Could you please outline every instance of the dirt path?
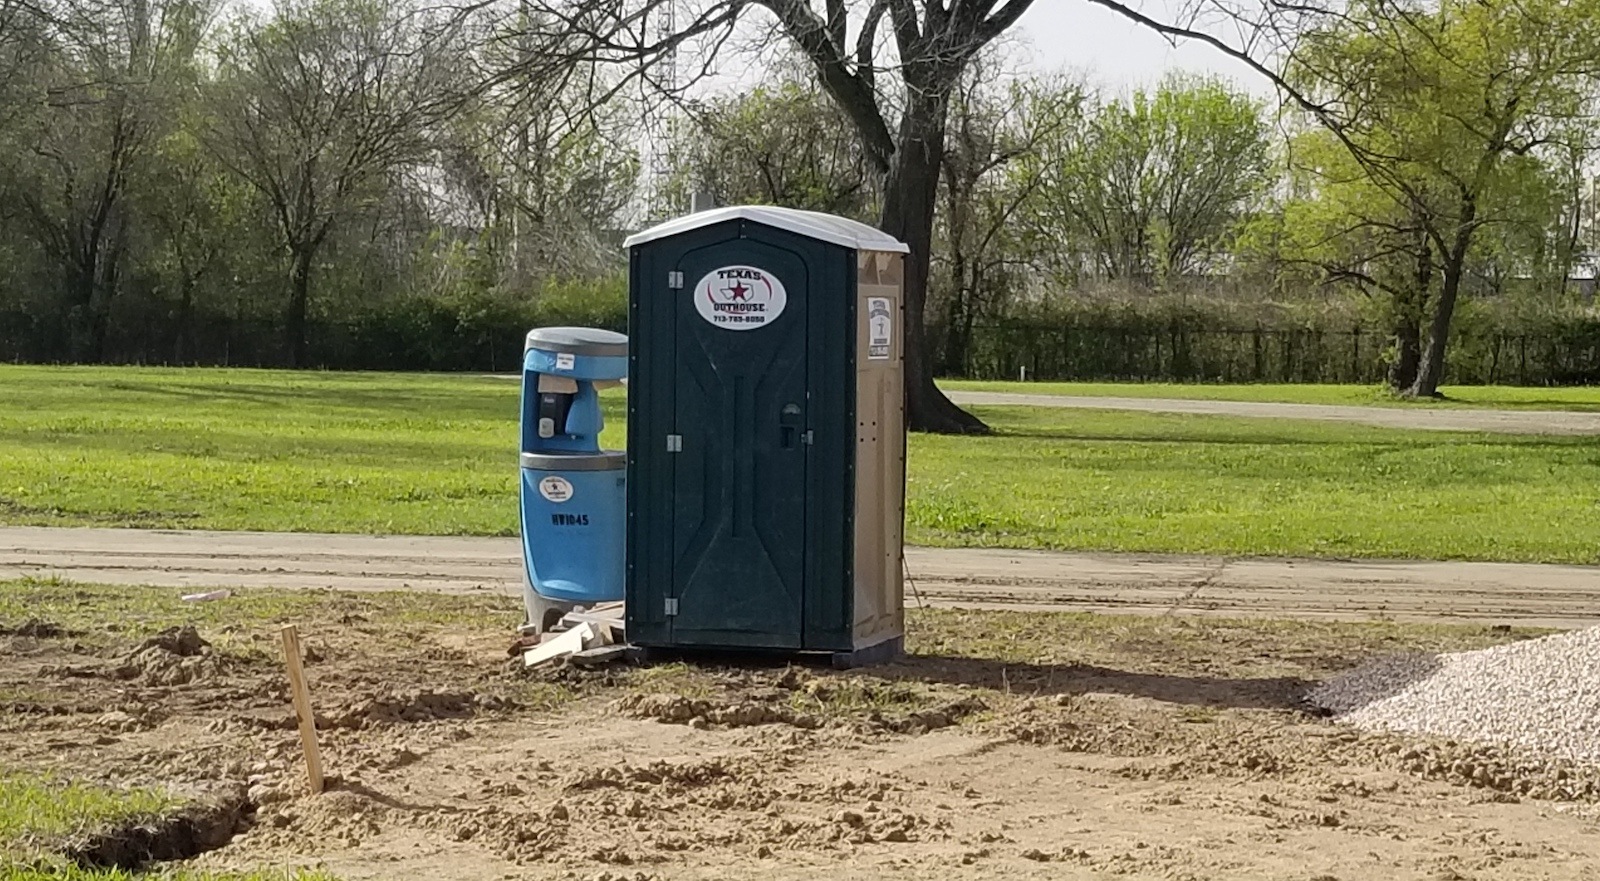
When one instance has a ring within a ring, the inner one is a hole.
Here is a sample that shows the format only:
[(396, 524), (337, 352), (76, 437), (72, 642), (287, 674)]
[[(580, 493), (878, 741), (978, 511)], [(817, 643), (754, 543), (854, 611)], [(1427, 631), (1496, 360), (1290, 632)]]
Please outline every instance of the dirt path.
[[(1483, 563), (1362, 561), (1352, 562), (908, 548), (906, 564), (918, 596), (931, 605), (1136, 613), (1333, 619), (1460, 620), (1538, 626), (1569, 627), (1600, 623), (1600, 567)], [(0, 579), (52, 576), (89, 583), (170, 585), (174, 587), (279, 587), (378, 590), (408, 589), (460, 594), (483, 592), (513, 594), (520, 590), (521, 571), (515, 539), (30, 528), (0, 528)]]
[(947, 394), (954, 402), (964, 405), (1010, 405), (1119, 410), (1284, 419), (1301, 419), (1355, 423), (1388, 428), (1526, 434), (1575, 435), (1600, 435), (1600, 413), (1518, 410), (1424, 409), (1258, 402), (1248, 402), (952, 391)]

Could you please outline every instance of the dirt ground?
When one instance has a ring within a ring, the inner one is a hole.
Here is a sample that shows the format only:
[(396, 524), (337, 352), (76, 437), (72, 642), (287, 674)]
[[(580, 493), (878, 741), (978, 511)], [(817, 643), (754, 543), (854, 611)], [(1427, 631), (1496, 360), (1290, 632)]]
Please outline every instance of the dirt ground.
[[(1073, 553), (907, 547), (906, 563), (915, 601), (949, 607), (1236, 617), (1249, 616), (1313, 619), (1487, 622), (1523, 626), (1572, 627), (1600, 624), (1600, 567), (1503, 563), (1236, 559), (1192, 556)], [(79, 582), (205, 588), (217, 586), (327, 588), (346, 590), (410, 590), (463, 594), (518, 594), (522, 583), (520, 552), (515, 538), (384, 536), (69, 528), (0, 528), (0, 578), (59, 577)]]
[[(803, 878), (1518, 879), (1592, 878), (1600, 870), (1599, 775), (1586, 769), (1504, 756), (1486, 748), (1355, 733), (1309, 713), (1299, 698), (1314, 680), (1384, 651), (1473, 647), (1528, 635), (1499, 628), (937, 611), (913, 614), (910, 656), (891, 666), (847, 673), (747, 659), (525, 672), (506, 655), (517, 609), (499, 598), (252, 591), (220, 602), (184, 606), (162, 588), (90, 588), (42, 583), (21, 588), (0, 618), (0, 767), (47, 770), (114, 785), (149, 784), (245, 794), (247, 819), (231, 842), (194, 860), (198, 867), (317, 866), (343, 878), (799, 879)], [(321, 796), (306, 795), (276, 626), (300, 622), (331, 788)]]

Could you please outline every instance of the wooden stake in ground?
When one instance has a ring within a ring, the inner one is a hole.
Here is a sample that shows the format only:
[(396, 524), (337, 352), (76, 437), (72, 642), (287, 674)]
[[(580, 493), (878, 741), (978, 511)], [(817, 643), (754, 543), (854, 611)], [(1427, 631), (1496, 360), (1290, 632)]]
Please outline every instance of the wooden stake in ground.
[(324, 786), (324, 775), (315, 730), (315, 719), (302, 666), (302, 653), (295, 625), (286, 625), (281, 629), (285, 659), (291, 687), (291, 694), (299, 725), (299, 730), (309, 778), (310, 790), (313, 794), (322, 793)]

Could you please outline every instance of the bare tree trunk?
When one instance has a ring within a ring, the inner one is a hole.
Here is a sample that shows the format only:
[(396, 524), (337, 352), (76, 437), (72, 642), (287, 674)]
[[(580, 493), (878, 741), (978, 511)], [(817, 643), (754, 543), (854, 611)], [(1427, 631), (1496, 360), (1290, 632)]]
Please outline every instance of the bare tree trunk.
[(1441, 275), (1442, 287), (1440, 297), (1434, 308), (1428, 339), (1422, 357), (1418, 374), (1408, 393), (1412, 397), (1438, 397), (1438, 387), (1442, 379), (1449, 333), (1472, 238), (1477, 210), (1476, 200), (1466, 196), (1462, 201), (1458, 224), (1449, 249), (1444, 255)]
[(285, 320), (286, 346), (289, 367), (295, 369), (308, 366), (306, 331), (311, 272), (314, 249), (303, 248), (292, 251), (290, 298)]
[(116, 274), (117, 251), (108, 252), (101, 242), (78, 252), (68, 273), (67, 285), (69, 292), (68, 323), (69, 342), (68, 357), (75, 363), (102, 363), (105, 359), (106, 340), (108, 335), (110, 303), (118, 281)]
[(93, 275), (92, 294), (90, 316), (90, 342), (94, 363), (105, 363), (107, 355), (107, 341), (110, 329), (112, 303), (119, 291), (121, 283), (122, 256), (126, 247), (126, 228), (117, 220), (113, 225), (105, 243), (98, 251), (99, 257)]
[(110, 312), (112, 293), (115, 288), (116, 280), (113, 276), (98, 283), (92, 299), (88, 317), (89, 355), (92, 363), (105, 363), (107, 354), (107, 341), (110, 325)]
[(1398, 394), (1406, 393), (1414, 383), (1420, 366), (1421, 348), (1420, 338), (1421, 334), (1420, 323), (1409, 313), (1397, 317), (1393, 331), (1393, 339), (1396, 349), (1395, 359), (1388, 365), (1387, 382), (1391, 390)]
[(1416, 234), (1416, 261), (1410, 285), (1393, 300), (1393, 320), (1392, 341), (1396, 349), (1395, 359), (1389, 366), (1387, 377), (1389, 387), (1394, 394), (1404, 395), (1409, 394), (1418, 374), (1421, 361), (1421, 327), (1434, 272), (1433, 251), (1425, 234), (1419, 229)]
[(975, 266), (962, 290), (962, 302), (963, 306), (958, 325), (954, 332), (960, 342), (959, 352), (961, 357), (958, 369), (961, 376), (967, 376), (971, 363), (976, 315), (980, 305), (977, 298), (985, 283), (979, 267)]
[(960, 375), (966, 367), (969, 342), (962, 334), (966, 323), (963, 319), (969, 308), (965, 281), (966, 269), (964, 256), (960, 247), (951, 242), (951, 269), (948, 280), (950, 286), (945, 313), (944, 342), (939, 360), (941, 371), (946, 375)]
[(905, 243), (911, 249), (905, 260), (905, 363), (907, 419), (910, 430), (940, 433), (988, 433), (985, 423), (953, 404), (935, 384), (924, 318), (927, 297), (938, 179), (942, 156), (947, 98), (914, 90), (901, 124), (901, 136), (888, 173), (880, 229)]
[(1438, 397), (1438, 387), (1442, 379), (1447, 344), (1455, 305), (1457, 301), (1464, 264), (1464, 253), (1453, 254), (1442, 275), (1442, 290), (1431, 320), (1428, 337), (1415, 380), (1407, 392), (1410, 397)]
[(67, 316), (68, 348), (69, 361), (77, 363), (91, 363), (98, 360), (98, 353), (94, 351), (95, 329), (94, 298), (95, 278), (92, 264), (87, 266), (81, 260), (69, 270), (68, 286), (70, 294)]
[(180, 303), (176, 320), (176, 329), (174, 353), (174, 362), (179, 365), (188, 364), (195, 356), (193, 325), (193, 293), (196, 282), (187, 271), (182, 271)]

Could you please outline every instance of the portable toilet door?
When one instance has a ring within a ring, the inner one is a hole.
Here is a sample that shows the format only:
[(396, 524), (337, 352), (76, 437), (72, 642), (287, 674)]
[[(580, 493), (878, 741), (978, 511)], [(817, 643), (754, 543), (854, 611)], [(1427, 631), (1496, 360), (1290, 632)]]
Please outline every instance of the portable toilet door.
[[(905, 246), (863, 224), (824, 215), (775, 208), (735, 207), (689, 215), (630, 238), (630, 294), (628, 634), (635, 645), (849, 651), (855, 647), (854, 521), (858, 448), (856, 374), (857, 324), (869, 320), (857, 303), (857, 255), (866, 248), (895, 253), (896, 267)], [(903, 435), (890, 441), (903, 453)]]

